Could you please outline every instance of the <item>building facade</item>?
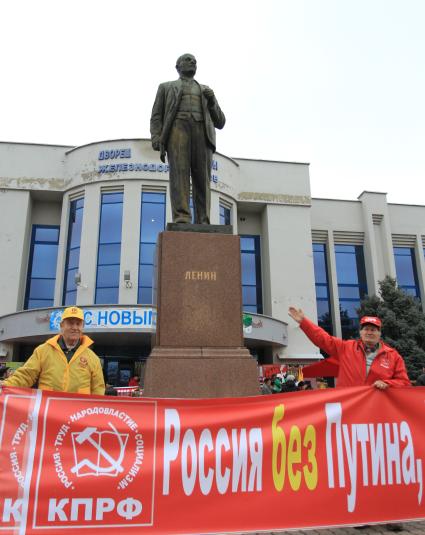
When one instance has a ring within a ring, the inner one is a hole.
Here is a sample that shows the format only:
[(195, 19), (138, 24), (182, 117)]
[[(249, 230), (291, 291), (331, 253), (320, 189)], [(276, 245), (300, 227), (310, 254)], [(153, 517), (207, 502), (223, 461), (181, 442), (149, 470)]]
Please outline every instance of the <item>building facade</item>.
[[(132, 373), (139, 373), (150, 351), (155, 319), (152, 292), (155, 247), (158, 234), (171, 219), (167, 165), (161, 163), (149, 140), (114, 140), (73, 147), (10, 143), (0, 143), (0, 243), (2, 260), (0, 266), (0, 360), (25, 361), (36, 345), (57, 332), (61, 312), (66, 305), (76, 304), (85, 310), (86, 333), (95, 341), (95, 349), (103, 361), (106, 378), (111, 384), (125, 384)], [(290, 305), (302, 307), (307, 315), (335, 335), (349, 337), (357, 330), (356, 310), (362, 297), (377, 292), (379, 280), (389, 273), (408, 292), (421, 299), (425, 290), (425, 207), (388, 204), (384, 193), (363, 192), (356, 201), (311, 199), (308, 164), (230, 158), (217, 152), (214, 156), (211, 185), (211, 224), (230, 224), (241, 239), (244, 342), (261, 364), (280, 362), (299, 364), (315, 360), (321, 356), (288, 316), (287, 311)]]

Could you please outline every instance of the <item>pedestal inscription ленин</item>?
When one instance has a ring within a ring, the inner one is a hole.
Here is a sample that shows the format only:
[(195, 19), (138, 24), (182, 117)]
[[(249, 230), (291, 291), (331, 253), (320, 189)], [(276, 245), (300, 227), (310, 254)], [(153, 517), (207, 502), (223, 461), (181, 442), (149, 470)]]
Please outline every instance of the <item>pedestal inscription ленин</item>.
[(257, 365), (247, 349), (243, 347), (240, 250), (239, 237), (227, 234), (192, 232), (166, 232), (159, 234), (157, 264), (157, 324), (154, 347), (146, 365), (144, 396), (159, 397), (232, 397), (259, 394)]

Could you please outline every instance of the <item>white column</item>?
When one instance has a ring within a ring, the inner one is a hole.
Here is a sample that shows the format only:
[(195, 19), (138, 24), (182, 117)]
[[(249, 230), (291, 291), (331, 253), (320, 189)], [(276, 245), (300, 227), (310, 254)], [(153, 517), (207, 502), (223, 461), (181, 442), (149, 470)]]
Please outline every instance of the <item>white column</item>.
[(55, 289), (54, 296), (54, 306), (58, 307), (62, 305), (62, 300), (65, 281), (65, 275), (66, 249), (68, 239), (69, 219), (70, 207), (69, 194), (65, 194), (63, 198), (62, 206), (58, 252)]
[[(137, 304), (138, 281), (140, 238), (141, 204), (141, 182), (136, 182), (127, 182), (124, 189), (123, 206), (123, 218), (121, 250), (119, 290), (119, 304)], [(129, 270), (130, 276), (130, 284), (126, 285), (124, 279), (124, 272)]]
[(312, 357), (318, 355), (319, 351), (307, 338), (296, 323), (288, 316), (288, 307), (293, 306), (302, 308), (307, 316), (313, 321), (317, 321), (317, 317), (314, 270), (311, 234), (310, 211), (310, 206), (278, 205), (266, 205), (263, 223), (263, 227), (268, 233), (268, 251), (264, 251), (264, 256), (269, 256), (270, 266), (270, 290), (271, 300), (270, 315), (288, 323), (288, 345), (285, 352), (290, 357)]
[(363, 223), (365, 231), (365, 260), (368, 289), (370, 295), (378, 293), (379, 287), (378, 282), (388, 275), (396, 279), (396, 273), (389, 213), (385, 193), (369, 192), (365, 191), (358, 197), (362, 204), (363, 214)]
[(424, 249), (422, 241), (422, 237), (420, 234), (416, 234), (416, 245), (415, 249), (416, 265), (418, 277), (418, 281), (420, 293), (420, 298), (422, 303), (423, 308), (425, 308), (425, 266)]
[(0, 315), (12, 313), (23, 308), (26, 285), (31, 234), (31, 199), (29, 191), (17, 191), (5, 189), (0, 191), (0, 215), (1, 219), (0, 232), (1, 259), (0, 266)]
[(171, 205), (170, 190), (169, 183), (167, 183), (166, 192), (166, 217), (165, 228), (166, 230), (167, 223), (171, 223), (172, 221), (172, 210)]
[(214, 225), (218, 225), (220, 223), (219, 216), (219, 193), (211, 189), (210, 213), (210, 223)]
[(232, 200), (231, 219), (231, 223), (233, 227), (233, 234), (237, 235), (239, 233), (238, 230), (238, 208), (237, 203)]
[(328, 269), (328, 278), (330, 298), (332, 321), (334, 329), (334, 335), (338, 337), (342, 337), (342, 332), (340, 316), (338, 284), (335, 249), (335, 245), (332, 230), (328, 231), (328, 249), (327, 253)]
[(77, 304), (81, 306), (86, 306), (94, 303), (95, 293), (98, 244), (99, 235), (100, 207), (101, 198), (100, 193), (100, 184), (91, 184), (86, 186), (84, 204), (79, 265), (79, 271), (81, 274), (81, 284), (77, 290)]

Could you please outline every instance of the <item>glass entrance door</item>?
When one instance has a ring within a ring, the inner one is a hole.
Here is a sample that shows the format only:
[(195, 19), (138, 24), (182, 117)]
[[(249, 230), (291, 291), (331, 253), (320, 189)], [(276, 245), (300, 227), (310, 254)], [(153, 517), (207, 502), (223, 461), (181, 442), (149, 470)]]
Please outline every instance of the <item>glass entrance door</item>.
[(105, 357), (104, 360), (105, 364), (104, 368), (105, 372), (105, 379), (106, 383), (116, 387), (122, 387), (127, 386), (130, 379), (134, 374), (134, 361), (126, 359), (118, 359), (115, 357)]

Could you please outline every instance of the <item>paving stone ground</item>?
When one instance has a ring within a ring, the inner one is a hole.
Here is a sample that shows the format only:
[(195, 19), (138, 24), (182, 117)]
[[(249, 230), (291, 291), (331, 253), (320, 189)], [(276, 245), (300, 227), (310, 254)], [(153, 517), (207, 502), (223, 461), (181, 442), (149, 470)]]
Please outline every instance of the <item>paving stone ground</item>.
[[(387, 529), (385, 525), (378, 524), (380, 525), (369, 526), (366, 528), (360, 530), (352, 527), (340, 528), (308, 529), (310, 530), (289, 530), (273, 532), (271, 535), (277, 534), (282, 535), (282, 534), (295, 535), (371, 535), (376, 534), (389, 535), (395, 533)], [(402, 523), (403, 531), (397, 532), (401, 535), (425, 535), (425, 521), (421, 521), (417, 522)], [(263, 533), (257, 535), (265, 535)]]

